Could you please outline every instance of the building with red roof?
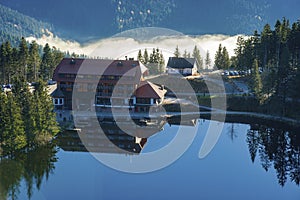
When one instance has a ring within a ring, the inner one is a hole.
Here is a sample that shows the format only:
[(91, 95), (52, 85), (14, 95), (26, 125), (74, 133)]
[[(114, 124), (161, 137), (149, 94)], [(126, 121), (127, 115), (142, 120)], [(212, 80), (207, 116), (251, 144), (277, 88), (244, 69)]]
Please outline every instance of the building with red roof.
[(53, 80), (57, 81), (57, 89), (52, 94), (54, 106), (58, 109), (65, 109), (70, 110), (74, 109), (78, 110), (90, 110), (94, 109), (101, 111), (111, 108), (129, 109), (130, 111), (144, 112), (148, 111), (151, 106), (160, 106), (163, 100), (166, 90), (162, 87), (143, 80), (148, 70), (143, 64), (138, 61), (132, 60), (112, 60), (68, 58), (64, 58), (56, 68), (53, 76)]

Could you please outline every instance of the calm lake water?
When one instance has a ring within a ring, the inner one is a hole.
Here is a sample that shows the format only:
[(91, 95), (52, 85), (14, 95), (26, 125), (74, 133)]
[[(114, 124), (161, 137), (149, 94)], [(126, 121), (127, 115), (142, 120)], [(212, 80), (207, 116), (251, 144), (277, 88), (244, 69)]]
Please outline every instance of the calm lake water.
[[(186, 152), (176, 161), (167, 167), (150, 173), (134, 174), (117, 171), (106, 166), (100, 162), (90, 153), (82, 151), (67, 151), (63, 144), (58, 142), (58, 146), (43, 148), (26, 156), (19, 158), (15, 161), (2, 160), (0, 164), (0, 198), (7, 199), (59, 200), (70, 199), (100, 199), (106, 200), (143, 198), (144, 200), (163, 199), (261, 199), (296, 200), (300, 199), (300, 189), (299, 185), (300, 171), (300, 137), (297, 131), (275, 129), (275, 128), (259, 125), (234, 124), (226, 123), (219, 140), (211, 152), (203, 159), (198, 158), (199, 150), (202, 145), (210, 120), (196, 120), (197, 134), (193, 142)], [(176, 125), (166, 124), (161, 131), (149, 138), (141, 152), (141, 154), (157, 150), (169, 143), (174, 137), (178, 129)], [(185, 125), (184, 129), (188, 135), (191, 127)], [(129, 159), (137, 155), (122, 155)]]

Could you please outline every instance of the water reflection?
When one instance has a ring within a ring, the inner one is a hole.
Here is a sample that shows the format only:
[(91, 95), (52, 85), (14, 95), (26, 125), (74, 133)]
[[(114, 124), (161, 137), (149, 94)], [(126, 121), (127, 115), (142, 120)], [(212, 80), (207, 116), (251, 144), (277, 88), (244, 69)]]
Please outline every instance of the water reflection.
[(300, 181), (300, 139), (299, 130), (288, 130), (288, 131), (276, 128), (272, 128), (262, 125), (252, 125), (250, 129), (247, 134), (247, 142), (252, 162), (254, 162), (257, 158), (260, 162), (262, 167), (267, 171), (273, 166), (276, 172), (278, 182), (281, 186), (285, 185), (288, 179), (298, 185)]
[[(167, 129), (163, 131), (164, 127), (171, 126), (178, 126), (180, 120), (174, 119), (172, 120), (168, 119), (155, 121), (148, 119), (139, 120), (135, 122), (136, 126), (127, 126), (125, 121), (118, 125), (113, 121), (106, 120), (102, 119), (101, 124), (102, 132), (96, 131), (96, 129), (87, 128), (83, 128), (78, 132), (74, 131), (61, 133), (57, 138), (56, 143), (59, 146), (53, 146), (41, 147), (29, 153), (16, 156), (15, 160), (5, 159), (0, 160), (0, 199), (17, 199), (20, 193), (22, 194), (23, 188), (26, 188), (27, 198), (30, 199), (34, 193), (40, 190), (43, 181), (47, 181), (48, 178), (55, 169), (55, 163), (59, 160), (56, 156), (58, 147), (65, 151), (80, 152), (85, 152), (90, 151), (103, 153), (124, 154), (140, 154), (146, 144), (151, 142), (146, 136), (152, 135), (156, 133), (167, 134), (175, 134)], [(251, 125), (251, 128), (247, 131), (246, 140), (252, 162), (259, 162), (262, 167), (268, 172), (274, 167), (279, 185), (283, 186), (290, 181), (299, 186), (300, 180), (300, 137), (298, 130), (274, 128), (262, 125)], [(228, 134), (232, 140), (239, 135), (236, 131), (240, 130), (237, 122), (222, 133)], [(196, 120), (192, 119), (180, 123), (181, 125), (190, 126), (201, 125), (201, 123), (195, 123)], [(69, 163), (61, 163), (66, 167)], [(245, 145), (245, 139), (244, 142), (240, 144)], [(61, 162), (66, 162), (66, 160), (61, 160)], [(197, 162), (206, 162), (204, 160)], [(234, 157), (238, 158), (238, 154)], [(68, 168), (63, 170), (70, 170)]]
[(18, 199), (20, 188), (24, 181), (27, 191), (27, 196), (29, 200), (32, 197), (35, 186), (37, 190), (40, 190), (41, 185), (44, 179), (48, 180), (50, 174), (54, 171), (57, 160), (56, 154), (58, 149), (53, 145), (46, 146), (40, 147), (30, 152), (18, 155), (12, 160), (10, 159), (2, 159), (0, 162), (0, 199)]

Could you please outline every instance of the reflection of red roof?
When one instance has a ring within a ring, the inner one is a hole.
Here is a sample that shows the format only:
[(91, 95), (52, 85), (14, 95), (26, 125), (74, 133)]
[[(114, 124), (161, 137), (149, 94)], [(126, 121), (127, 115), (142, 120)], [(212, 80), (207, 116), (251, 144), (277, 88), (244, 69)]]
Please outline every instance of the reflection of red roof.
[(111, 76), (109, 75), (118, 76), (134, 77), (138, 76), (141, 77), (141, 73), (144, 74), (147, 69), (138, 61), (130, 60), (110, 60), (92, 59), (64, 58), (56, 68), (54, 73), (53, 80), (59, 80), (58, 74), (65, 74), (88, 75), (100, 75)]
[(142, 81), (144, 82), (141, 82), (138, 88), (135, 93), (136, 97), (139, 98), (154, 98), (156, 99), (163, 98), (166, 92), (166, 90), (161, 88), (161, 87), (156, 85), (152, 83), (147, 81)]

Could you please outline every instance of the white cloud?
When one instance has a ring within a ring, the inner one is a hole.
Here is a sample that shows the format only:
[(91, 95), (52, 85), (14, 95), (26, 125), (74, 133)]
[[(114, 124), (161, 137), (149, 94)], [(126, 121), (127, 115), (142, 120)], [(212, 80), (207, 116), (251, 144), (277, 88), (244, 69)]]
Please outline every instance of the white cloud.
[(230, 56), (234, 56), (234, 50), (236, 47), (236, 43), (238, 35), (234, 36), (220, 35), (212, 35), (190, 36), (162, 36), (154, 38), (150, 40), (144, 41), (139, 41), (132, 38), (124, 37), (115, 37), (103, 39), (89, 43), (85, 44), (81, 44), (75, 41), (70, 41), (61, 39), (50, 34), (50, 35), (39, 38), (30, 37), (26, 39), (30, 41), (36, 40), (38, 44), (43, 45), (47, 43), (51, 46), (58, 48), (63, 51), (69, 51), (70, 53), (74, 52), (78, 54), (84, 54), (92, 57), (111, 58), (116, 59), (118, 58), (123, 59), (127, 56), (136, 58), (138, 50), (147, 48), (150, 55), (152, 48), (158, 48), (162, 50), (166, 61), (168, 57), (172, 56), (175, 49), (178, 44), (182, 54), (186, 48), (186, 50), (192, 53), (194, 46), (197, 45), (200, 49), (203, 58), (208, 50), (211, 56), (212, 60), (214, 60), (214, 55), (218, 48), (219, 44), (226, 47), (228, 51)]

